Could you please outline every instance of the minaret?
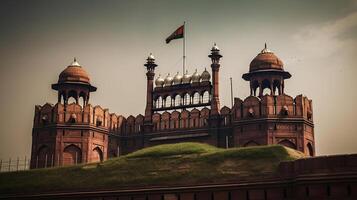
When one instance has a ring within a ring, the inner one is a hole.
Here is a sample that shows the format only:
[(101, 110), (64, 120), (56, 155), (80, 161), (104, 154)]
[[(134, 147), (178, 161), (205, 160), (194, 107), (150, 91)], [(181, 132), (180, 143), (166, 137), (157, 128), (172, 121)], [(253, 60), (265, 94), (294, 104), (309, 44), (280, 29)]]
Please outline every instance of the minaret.
[[(145, 112), (144, 126), (149, 127), (152, 123), (152, 114), (153, 100), (152, 96), (153, 88), (153, 82), (155, 74), (154, 71), (157, 66), (155, 63), (155, 59), (152, 53), (151, 52), (147, 59), (147, 62), (143, 65), (146, 67), (147, 71), (146, 75), (147, 77), (147, 95), (146, 100), (147, 100)], [(145, 127), (146, 130), (145, 131), (148, 129), (146, 128)]]
[(219, 62), (222, 55), (220, 55), (219, 51), (220, 51), (218, 47), (215, 43), (211, 50), (211, 54), (207, 57), (210, 57), (212, 62), (211, 66), (212, 70), (212, 82), (213, 88), (211, 104), (211, 115), (219, 115), (220, 109), (219, 90), (219, 72), (220, 64)]

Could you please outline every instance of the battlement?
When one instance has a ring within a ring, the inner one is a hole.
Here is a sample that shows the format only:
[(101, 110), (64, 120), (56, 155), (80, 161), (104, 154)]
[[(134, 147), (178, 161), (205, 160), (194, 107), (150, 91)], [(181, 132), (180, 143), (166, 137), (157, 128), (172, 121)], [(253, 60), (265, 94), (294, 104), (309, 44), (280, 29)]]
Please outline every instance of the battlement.
[(233, 114), (234, 112), (233, 119), (235, 121), (257, 118), (302, 118), (308, 121), (313, 121), (313, 115), (312, 100), (310, 100), (306, 97), (299, 95), (294, 98), (290, 96), (285, 94), (275, 96), (273, 95), (265, 95), (260, 98), (255, 96), (250, 96), (244, 99), (244, 101), (238, 98), (234, 98)]
[(35, 128), (58, 124), (63, 124), (70, 125), (74, 124), (89, 125), (111, 130), (117, 129), (117, 124), (118, 118), (115, 114), (111, 114), (108, 109), (104, 109), (99, 106), (94, 106), (88, 104), (83, 107), (75, 103), (64, 105), (60, 103), (52, 104), (47, 103), (42, 106), (38, 105), (35, 106), (34, 127)]

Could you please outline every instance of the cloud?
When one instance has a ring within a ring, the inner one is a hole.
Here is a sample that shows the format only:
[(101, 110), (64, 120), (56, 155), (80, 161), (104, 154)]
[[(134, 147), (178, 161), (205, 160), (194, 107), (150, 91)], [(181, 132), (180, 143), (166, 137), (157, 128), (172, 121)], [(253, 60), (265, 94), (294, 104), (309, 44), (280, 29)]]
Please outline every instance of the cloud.
[(302, 30), (293, 35), (293, 41), (297, 49), (304, 52), (305, 58), (315, 58), (329, 57), (338, 54), (350, 52), (356, 52), (357, 40), (357, 12), (353, 12), (341, 18), (320, 24), (311, 25), (302, 29)]

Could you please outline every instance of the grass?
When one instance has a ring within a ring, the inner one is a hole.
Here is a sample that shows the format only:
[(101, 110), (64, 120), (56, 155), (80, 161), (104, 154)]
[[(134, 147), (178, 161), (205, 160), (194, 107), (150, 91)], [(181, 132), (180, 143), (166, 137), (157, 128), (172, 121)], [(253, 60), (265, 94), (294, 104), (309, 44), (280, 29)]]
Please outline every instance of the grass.
[(278, 145), (241, 148), (221, 149), (206, 144), (196, 143), (180, 143), (176, 144), (161, 145), (148, 148), (117, 158), (100, 163), (73, 166), (57, 168), (39, 169), (18, 172), (0, 173), (0, 193), (27, 193), (56, 191), (103, 189), (117, 189), (125, 187), (133, 187), (158, 186), (162, 185), (166, 186), (184, 184), (213, 183), (234, 181), (252, 178), (271, 176), (276, 172), (277, 167), (281, 161), (293, 160), (304, 157), (303, 153)]

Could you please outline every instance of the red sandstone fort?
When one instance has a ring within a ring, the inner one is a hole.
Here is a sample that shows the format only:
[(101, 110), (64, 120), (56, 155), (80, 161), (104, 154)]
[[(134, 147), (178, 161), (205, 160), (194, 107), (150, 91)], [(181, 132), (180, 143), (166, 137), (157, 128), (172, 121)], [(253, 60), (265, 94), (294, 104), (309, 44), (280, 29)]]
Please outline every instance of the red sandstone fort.
[[(177, 74), (172, 78), (169, 74), (164, 79), (160, 76), (155, 79), (155, 70), (156, 66), (154, 56), (150, 54), (145, 64), (147, 80), (146, 106), (144, 115), (126, 117), (112, 113), (100, 106), (92, 106), (89, 102), (91, 92), (95, 92), (97, 88), (91, 84), (89, 75), (76, 60), (60, 73), (58, 83), (52, 84), (52, 88), (58, 92), (58, 102), (54, 105), (48, 103), (42, 106), (36, 106), (32, 136), (31, 168), (37, 168), (103, 161), (111, 157), (115, 157), (129, 153), (139, 149), (160, 144), (184, 142), (188, 141), (201, 142), (224, 148), (253, 146), (258, 145), (281, 144), (300, 151), (310, 156), (315, 156), (314, 131), (312, 101), (302, 95), (298, 95), (294, 98), (284, 92), (285, 80), (291, 77), (290, 73), (284, 70), (282, 61), (272, 52), (265, 47), (250, 63), (249, 71), (241, 77), (250, 83), (250, 95), (243, 100), (235, 97), (233, 107), (221, 106), (219, 92), (219, 78), (220, 60), (222, 56), (218, 47), (214, 45), (209, 56), (212, 62), (210, 70), (206, 70), (201, 73), (195, 72), (191, 75), (187, 73), (181, 75)], [(69, 104), (69, 98), (74, 98), (75, 102)]]

